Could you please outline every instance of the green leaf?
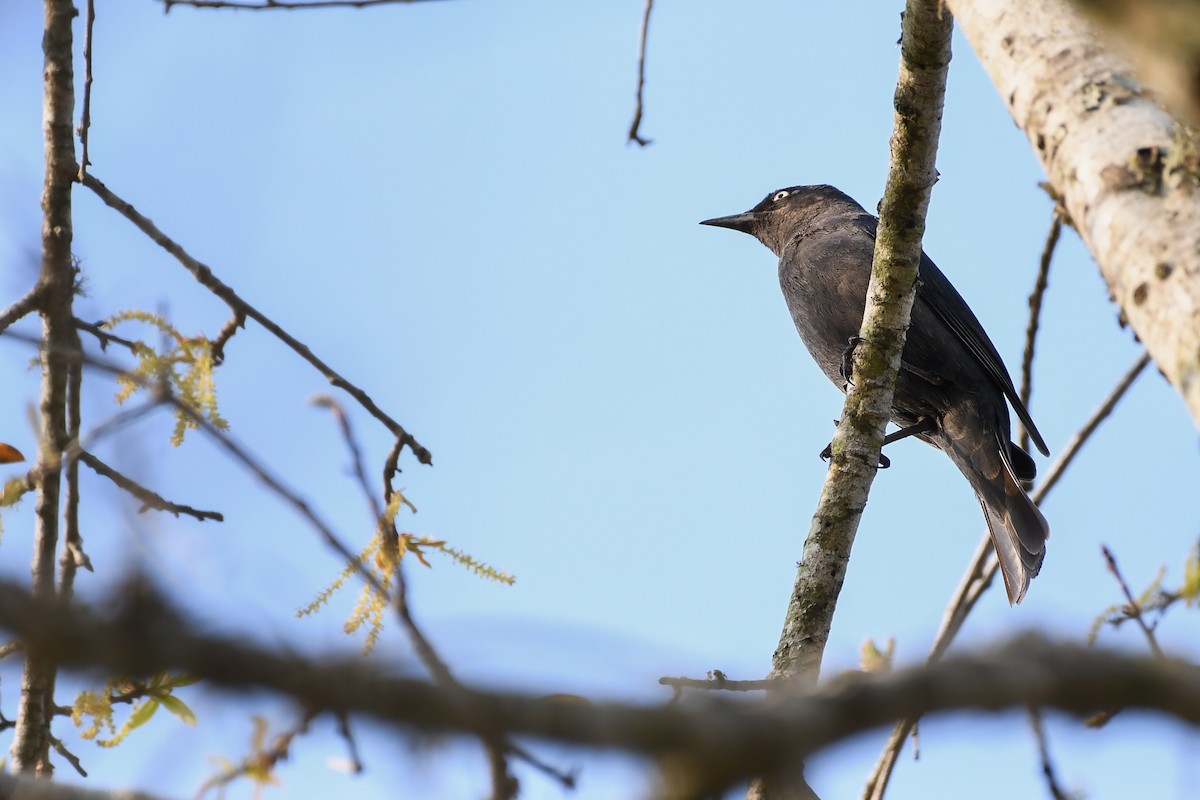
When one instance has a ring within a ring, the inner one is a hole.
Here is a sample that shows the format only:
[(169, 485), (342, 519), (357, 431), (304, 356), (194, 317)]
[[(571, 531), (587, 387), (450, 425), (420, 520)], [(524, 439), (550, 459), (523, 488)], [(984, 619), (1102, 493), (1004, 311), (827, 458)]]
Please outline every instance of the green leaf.
[(126, 726), (126, 730), (130, 731), (144, 725), (156, 712), (160, 704), (160, 699), (150, 699), (140, 706), (132, 713)]
[(196, 720), (195, 714), (188, 705), (178, 698), (172, 695), (165, 695), (159, 698), (162, 705), (171, 713), (188, 725), (196, 725)]
[(177, 688), (189, 686), (199, 683), (201, 678), (185, 673), (181, 673), (170, 678), (165, 684), (166, 688)]

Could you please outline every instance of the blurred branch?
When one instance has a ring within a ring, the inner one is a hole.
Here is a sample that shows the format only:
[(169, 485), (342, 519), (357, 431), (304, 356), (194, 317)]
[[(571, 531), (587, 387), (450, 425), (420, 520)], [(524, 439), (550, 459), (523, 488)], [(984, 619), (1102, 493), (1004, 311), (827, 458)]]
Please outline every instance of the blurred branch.
[(422, 464), (432, 464), (432, 457), (429, 451), (417, 442), (413, 436), (375, 404), (363, 390), (351, 383), (314, 354), (308, 347), (296, 339), (271, 319), (245, 301), (230, 287), (219, 280), (210, 268), (189, 255), (180, 245), (165, 234), (130, 204), (111, 192), (104, 184), (89, 173), (83, 177), (83, 184), (97, 194), (104, 202), (130, 221), (157, 244), (177, 259), (196, 279), (199, 283), (226, 303), (235, 313), (253, 319), (317, 370), (334, 386), (346, 391), (365, 409), (385, 426), (403, 445), (407, 445)]
[(62, 664), (137, 676), (177, 669), (229, 690), (266, 689), (292, 698), (310, 713), (351, 712), (410, 729), (535, 736), (583, 746), (613, 747), (688, 763), (693, 793), (725, 787), (752, 774), (767, 774), (833, 743), (896, 719), (950, 710), (993, 710), (1032, 705), (1083, 714), (1101, 705), (1119, 705), (1159, 711), (1180, 720), (1200, 725), (1200, 669), (1178, 660), (1149, 658), (1026, 636), (985, 652), (952, 656), (940, 663), (886, 673), (847, 674), (810, 694), (777, 694), (773, 699), (737, 702), (715, 698), (699, 707), (680, 705), (653, 707), (562, 699), (553, 695), (508, 693), (455, 688), (401, 676), (363, 658), (305, 659), (290, 648), (276, 649), (199, 631), (147, 585), (132, 586), (104, 604), (109, 616), (49, 598), (36, 598), (14, 582), (0, 581), (0, 624)]
[(644, 109), (643, 99), (645, 78), (645, 57), (649, 22), (653, 6), (653, 0), (646, 0), (639, 38), (638, 61), (638, 71), (635, 113), (628, 134), (627, 142), (634, 142), (643, 147), (648, 146), (653, 141), (642, 137), (639, 131)]
[(1038, 750), (1040, 763), (1050, 796), (1055, 800), (1071, 800), (1070, 796), (1060, 787), (1050, 756), (1048, 744), (1044, 729), (1041, 710), (1032, 706), (1029, 710), (1030, 724)]
[[(980, 598), (993, 582), (999, 566), (987, 533), (982, 537), (972, 560), (946, 608), (927, 661), (932, 664), (943, 656)], [(1149, 354), (1143, 353), (1066, 445), (1042, 482), (1031, 494), (1033, 500), (1040, 504), (1057, 483), (1091, 436), (1109, 415), (1150, 361)], [(879, 800), (883, 797), (906, 737), (915, 724), (915, 719), (903, 720), (895, 726), (864, 788), (863, 800)]]
[(258, 11), (339, 8), (349, 8), (358, 9), (376, 6), (399, 4), (411, 4), (417, 2), (425, 2), (429, 0), (317, 0), (290, 2), (286, 0), (262, 0), (262, 2), (239, 2), (235, 0), (162, 0), (165, 14), (177, 6), (205, 9), (232, 9)]
[(100, 790), (48, 781), (43, 779), (34, 779), (0, 773), (0, 797), (24, 800), (161, 800), (159, 796), (128, 790)]

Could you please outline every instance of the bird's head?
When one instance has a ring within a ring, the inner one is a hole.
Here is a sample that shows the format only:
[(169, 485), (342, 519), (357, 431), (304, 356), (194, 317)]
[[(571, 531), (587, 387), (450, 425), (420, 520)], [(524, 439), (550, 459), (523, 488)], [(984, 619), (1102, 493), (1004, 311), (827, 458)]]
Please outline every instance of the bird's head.
[(839, 190), (829, 185), (794, 186), (773, 191), (753, 208), (740, 214), (704, 220), (700, 224), (728, 228), (753, 235), (777, 255), (781, 254), (788, 241), (827, 214), (850, 212), (863, 213), (861, 206)]

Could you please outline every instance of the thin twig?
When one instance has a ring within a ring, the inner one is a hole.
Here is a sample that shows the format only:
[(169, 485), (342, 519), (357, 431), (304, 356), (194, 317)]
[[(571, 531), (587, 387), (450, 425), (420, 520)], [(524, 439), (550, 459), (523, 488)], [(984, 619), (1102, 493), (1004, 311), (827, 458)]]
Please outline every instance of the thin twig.
[[(393, 519), (388, 519), (384, 512), (384, 508), (370, 489), (362, 450), (352, 430), (348, 417), (340, 403), (328, 395), (321, 395), (313, 399), (313, 404), (330, 410), (334, 415), (351, 456), (353, 471), (365, 498), (369, 505), (374, 519), (379, 526), (383, 540), (381, 544), (383, 552), (394, 558), (398, 569), (399, 563), (399, 535)], [(398, 460), (401, 445), (398, 439), (388, 458), (394, 468), (393, 456)], [(390, 503), (392, 491), (389, 481), (385, 481), (384, 503)]]
[(97, 338), (102, 352), (106, 352), (109, 344), (118, 344), (133, 353), (137, 353), (138, 343), (115, 335), (105, 329), (98, 323), (89, 323), (76, 318), (75, 323), (77, 329), (91, 334)]
[(1153, 655), (1157, 658), (1163, 658), (1164, 654), (1157, 640), (1153, 626), (1149, 625), (1145, 619), (1141, 605), (1133, 595), (1118, 566), (1114, 555), (1106, 545), (1102, 545), (1102, 551), (1107, 567), (1117, 581), (1127, 601), (1128, 607), (1127, 615), (1133, 619), (1143, 631)]
[(245, 314), (237, 310), (222, 328), (214, 339), (210, 343), (212, 357), (215, 364), (220, 365), (224, 360), (224, 347), (239, 329), (244, 329), (246, 318)]
[[(927, 661), (932, 664), (941, 658), (957, 635), (965, 621), (983, 594), (991, 585), (999, 567), (989, 535), (984, 533), (972, 560), (946, 608)], [(1119, 381), (1063, 449), (1041, 483), (1030, 495), (1035, 503), (1040, 503), (1054, 487), (1094, 432), (1109, 415), (1150, 361), (1149, 353), (1143, 353)], [(864, 788), (863, 800), (879, 800), (883, 797), (900, 752), (914, 721), (905, 719), (895, 726)]]
[[(94, 572), (89, 558), (83, 548), (83, 541), (79, 519), (79, 473), (77, 461), (68, 456), (65, 465), (66, 486), (63, 517), (64, 526), (63, 549), (59, 559), (59, 596), (69, 600), (74, 594), (74, 580), (79, 566)], [(70, 442), (77, 442), (80, 435), (81, 419), (81, 396), (82, 366), (78, 363), (71, 363), (68, 368), (67, 403), (67, 432)]]
[[(1053, 255), (1060, 236), (1063, 223), (1063, 213), (1057, 203), (1053, 211), (1051, 224), (1041, 256), (1034, 286), (1028, 300), (1029, 314), (1022, 360), (1021, 373), (1020, 398), (1023, 405), (1028, 409), (1030, 405), (1032, 389), (1032, 370), (1044, 296), (1048, 283), (1048, 275)], [(1021, 423), (1018, 442), (1022, 449), (1029, 450), (1029, 433)]]
[(638, 53), (638, 71), (635, 113), (628, 134), (627, 141), (635, 143), (642, 147), (647, 146), (652, 143), (651, 139), (643, 138), (640, 133), (640, 125), (643, 117), (644, 105), (643, 101), (645, 77), (645, 59), (649, 22), (653, 5), (653, 0), (646, 0), (641, 26)]
[(362, 761), (360, 757), (358, 747), (349, 724), (349, 717), (346, 712), (342, 711), (336, 714), (338, 726), (338, 732), (346, 744), (353, 773), (357, 774), (361, 774), (364, 769)]
[(0, 646), (0, 659), (6, 658), (8, 656), (24, 651), (24, 641), (16, 640)]
[(180, 245), (165, 234), (130, 204), (108, 189), (104, 184), (89, 173), (83, 179), (82, 183), (96, 193), (104, 202), (130, 221), (157, 244), (177, 259), (196, 279), (199, 283), (225, 302), (232, 310), (256, 321), (268, 331), (316, 369), (334, 386), (344, 390), (413, 452), (420, 463), (432, 464), (432, 455), (413, 436), (375, 404), (363, 390), (351, 383), (318, 357), (305, 345), (264, 314), (245, 301), (230, 287), (218, 279), (209, 267), (194, 258)]
[(0, 333), (4, 332), (9, 326), (37, 309), (41, 300), (41, 284), (38, 284), (24, 296), (0, 312)]
[(68, 762), (76, 771), (81, 777), (88, 778), (88, 773), (83, 767), (78, 757), (68, 750), (64, 744), (56, 737), (50, 734), (49, 741), (54, 750)]
[(95, 11), (94, 0), (87, 0), (85, 15), (85, 32), (83, 48), (83, 56), (85, 67), (85, 79), (81, 118), (77, 131), (81, 142), (81, 157), (79, 165), (79, 181), (83, 180), (91, 163), (89, 156), (89, 132), (91, 121), (91, 93), (93, 81), (93, 28), (95, 17)]
[(77, 458), (98, 474), (110, 479), (116, 485), (144, 503), (137, 513), (141, 514), (150, 509), (171, 513), (178, 518), (181, 514), (191, 516), (201, 521), (210, 519), (219, 522), (224, 522), (223, 514), (219, 512), (196, 509), (189, 506), (175, 503), (167, 500), (151, 490), (139, 484), (106, 464), (90, 452), (79, 450)]
[(1058, 782), (1054, 768), (1051, 760), (1040, 709), (1030, 706), (1029, 711), (1030, 724), (1037, 744), (1042, 771), (1046, 781), (1048, 789), (1053, 800), (1071, 800), (1070, 795), (1063, 791)]

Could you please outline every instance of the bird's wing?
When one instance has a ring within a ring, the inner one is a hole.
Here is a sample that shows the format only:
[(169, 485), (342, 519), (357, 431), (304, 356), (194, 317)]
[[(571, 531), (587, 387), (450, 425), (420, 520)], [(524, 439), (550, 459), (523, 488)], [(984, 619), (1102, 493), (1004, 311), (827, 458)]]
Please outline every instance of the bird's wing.
[(1049, 455), (1047, 446), (1016, 391), (1011, 378), (999, 355), (980, 323), (956, 289), (928, 256), (922, 253), (917, 300), (925, 303), (968, 349), (982, 366), (993, 381), (1004, 393), (1029, 434), (1034, 444), (1043, 455)]

